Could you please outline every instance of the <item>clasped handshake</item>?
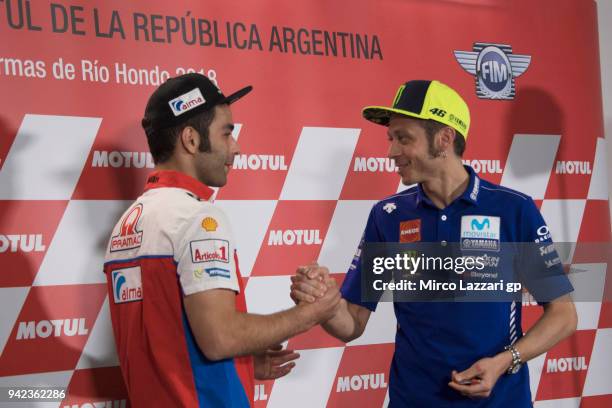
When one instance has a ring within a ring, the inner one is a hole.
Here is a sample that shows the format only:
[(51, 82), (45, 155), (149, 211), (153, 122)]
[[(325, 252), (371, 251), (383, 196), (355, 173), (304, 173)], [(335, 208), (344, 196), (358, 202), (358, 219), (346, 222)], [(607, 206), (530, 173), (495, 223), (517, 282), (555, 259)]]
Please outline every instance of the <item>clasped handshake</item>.
[(322, 324), (334, 317), (340, 308), (342, 300), (336, 280), (330, 276), (328, 268), (321, 266), (314, 262), (304, 266), (300, 266), (297, 270), (295, 275), (290, 278), (292, 282), (290, 295), (292, 300), (300, 307), (304, 307), (308, 312), (314, 324)]

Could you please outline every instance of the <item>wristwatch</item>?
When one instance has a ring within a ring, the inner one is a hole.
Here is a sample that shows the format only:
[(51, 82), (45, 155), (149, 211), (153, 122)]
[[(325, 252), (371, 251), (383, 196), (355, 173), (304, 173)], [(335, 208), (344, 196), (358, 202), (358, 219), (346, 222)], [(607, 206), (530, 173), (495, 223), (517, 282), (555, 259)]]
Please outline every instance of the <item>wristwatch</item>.
[(521, 360), (521, 357), (519, 351), (513, 346), (515, 345), (509, 345), (504, 347), (504, 350), (509, 351), (512, 355), (512, 361), (510, 366), (507, 370), (508, 375), (509, 374), (516, 374), (520, 369), (523, 363)]

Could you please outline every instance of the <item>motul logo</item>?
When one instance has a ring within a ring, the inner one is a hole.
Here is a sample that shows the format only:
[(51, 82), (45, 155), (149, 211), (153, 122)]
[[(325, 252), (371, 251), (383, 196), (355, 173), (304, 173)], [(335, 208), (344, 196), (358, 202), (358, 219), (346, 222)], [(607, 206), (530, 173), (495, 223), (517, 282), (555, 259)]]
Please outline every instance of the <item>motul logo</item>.
[(42, 252), (46, 250), (46, 246), (43, 243), (42, 234), (30, 234), (28, 235), (0, 235), (0, 253), (9, 252)]
[(389, 158), (373, 157), (355, 157), (353, 171), (358, 172), (388, 172), (392, 173), (398, 171), (394, 160)]
[(336, 392), (346, 392), (373, 389), (386, 388), (387, 384), (385, 378), (385, 373), (379, 373), (375, 374), (371, 374), (355, 375), (351, 377), (347, 376), (343, 377), (338, 377)]
[(274, 230), (270, 231), (268, 242), (269, 246), (278, 245), (318, 245), (322, 243), (319, 230), (312, 229), (310, 230)]
[(582, 371), (588, 368), (584, 355), (579, 357), (570, 357), (554, 359), (547, 359), (547, 373), (567, 372), (572, 371)]
[(124, 168), (154, 168), (154, 162), (151, 153), (147, 152), (100, 151), (94, 151), (92, 163), (92, 167), (103, 167)]
[(557, 161), (556, 170), (556, 174), (582, 174), (584, 175), (591, 174), (591, 167), (589, 161)]
[(282, 171), (287, 170), (287, 166), (285, 163), (285, 157), (282, 155), (262, 155), (252, 154), (250, 155), (243, 154), (235, 156), (233, 164), (233, 169), (244, 170), (265, 170)]
[(62, 408), (126, 408), (127, 404), (127, 400), (114, 400), (116, 401), (111, 401), (89, 402), (80, 404), (66, 405)]
[(464, 159), (462, 161), (464, 165), (468, 165), (473, 168), (474, 171), (479, 174), (499, 174), (503, 173), (503, 169), (501, 167), (500, 160), (470, 160)]
[(266, 393), (264, 384), (256, 384), (255, 386), (254, 401), (264, 401), (268, 400), (268, 396)]
[(76, 318), (74, 319), (42, 320), (38, 322), (34, 321), (24, 322), (19, 322), (16, 340), (24, 340), (40, 338), (67, 336), (71, 337), (76, 336), (87, 335), (89, 330), (85, 326), (85, 318)]

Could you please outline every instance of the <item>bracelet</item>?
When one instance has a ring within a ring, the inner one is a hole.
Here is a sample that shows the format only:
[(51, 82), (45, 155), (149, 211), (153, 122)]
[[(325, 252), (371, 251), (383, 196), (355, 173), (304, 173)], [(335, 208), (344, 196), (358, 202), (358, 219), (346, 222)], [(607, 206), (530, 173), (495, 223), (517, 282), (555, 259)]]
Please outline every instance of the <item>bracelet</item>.
[(518, 372), (521, 367), (522, 363), (520, 352), (513, 346), (515, 345), (509, 345), (504, 347), (504, 350), (509, 351), (511, 351), (510, 352), (512, 356), (512, 361), (510, 366), (507, 371), (508, 374), (514, 374)]

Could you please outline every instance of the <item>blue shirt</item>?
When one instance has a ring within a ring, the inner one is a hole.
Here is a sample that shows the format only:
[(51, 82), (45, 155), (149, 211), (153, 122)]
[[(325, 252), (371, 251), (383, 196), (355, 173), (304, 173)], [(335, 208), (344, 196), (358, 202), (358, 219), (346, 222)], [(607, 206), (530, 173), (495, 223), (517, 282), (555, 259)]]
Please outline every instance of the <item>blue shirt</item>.
[[(494, 356), (503, 350), (506, 345), (516, 342), (523, 334), (521, 326), (521, 303), (509, 301), (494, 302), (395, 302), (393, 306), (397, 320), (396, 347), (391, 366), (389, 387), (390, 407), (508, 407), (532, 407), (528, 370), (525, 364), (517, 374), (500, 376), (490, 397), (485, 399), (469, 399), (448, 386), (452, 370), (463, 371), (481, 358)], [(465, 192), (444, 209), (437, 209), (419, 185), (380, 201), (371, 210), (360, 246), (343, 283), (341, 293), (347, 301), (375, 311), (377, 303), (364, 301), (361, 290), (362, 274), (361, 256), (364, 243), (389, 242), (423, 242), (454, 243), (461, 248), (487, 257), (489, 263), (502, 257), (501, 243), (529, 243), (547, 246), (552, 243), (548, 229), (533, 200), (528, 196), (507, 188), (480, 179), (470, 167), (466, 166), (470, 180)], [(556, 269), (555, 283), (552, 287), (537, 287), (550, 280), (533, 280), (534, 284), (530, 291), (538, 301), (538, 292), (545, 293), (547, 301), (574, 290), (563, 272), (555, 250), (541, 260), (540, 271), (529, 267), (528, 275), (537, 275), (543, 271), (550, 277), (550, 268)], [(545, 260), (556, 260), (546, 266)], [(489, 231), (479, 235), (478, 231)]]

